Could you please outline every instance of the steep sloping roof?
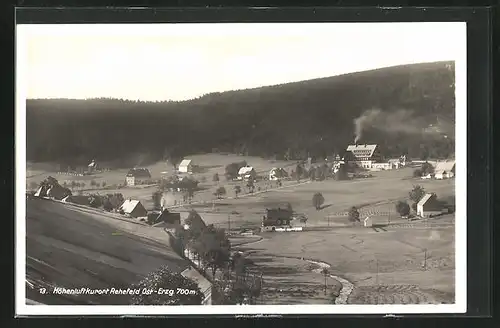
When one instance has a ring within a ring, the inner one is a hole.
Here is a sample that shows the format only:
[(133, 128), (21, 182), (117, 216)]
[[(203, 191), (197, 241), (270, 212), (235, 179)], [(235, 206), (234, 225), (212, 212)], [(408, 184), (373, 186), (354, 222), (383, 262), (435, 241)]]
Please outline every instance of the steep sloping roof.
[[(190, 267), (182, 272), (181, 275), (197, 283), (201, 291), (204, 293), (211, 288), (212, 284), (196, 270), (195, 269)], [(209, 295), (204, 295), (205, 297)]]
[(117, 288), (122, 286), (127, 287), (138, 282), (147, 274), (166, 264), (173, 273), (180, 273), (189, 267), (189, 262), (177, 255), (170, 244), (168, 235), (161, 229), (151, 229), (150, 227), (111, 219), (109, 215), (100, 211), (69, 207), (56, 202), (47, 202), (35, 199), (26, 202), (26, 280), (37, 286), (35, 290), (28, 288), (26, 297), (50, 305), (62, 305), (71, 304), (84, 305), (91, 300), (93, 304), (108, 305), (127, 305), (127, 299), (123, 297), (113, 297), (109, 295), (41, 295), (38, 291), (38, 287), (50, 288), (54, 286), (75, 286), (75, 281), (84, 283), (91, 288), (104, 289), (109, 287), (109, 282), (113, 282)]
[(124, 212), (128, 214), (132, 213), (136, 207), (142, 205), (139, 200), (125, 200), (123, 204), (121, 205), (120, 209)]
[(249, 166), (243, 166), (245, 167), (241, 167), (238, 172), (239, 175), (249, 174), (250, 172), (254, 170), (253, 167)]
[(377, 146), (376, 144), (369, 144), (371, 145), (365, 144), (361, 144), (359, 145), (349, 145), (346, 150), (353, 153), (352, 154), (357, 157), (369, 157), (373, 156), (373, 154)]
[(424, 204), (427, 203), (431, 198), (435, 197), (435, 194), (427, 193), (427, 195), (426, 193), (420, 201), (419, 201), (417, 205), (420, 206), (426, 205)]
[(166, 209), (161, 213), (160, 213), (156, 219), (156, 222), (165, 221), (163, 222), (172, 223), (176, 223), (180, 224), (180, 213), (171, 213)]
[(183, 159), (179, 165), (179, 167), (184, 166), (182, 167), (186, 166), (189, 166), (192, 162), (192, 160), (188, 159), (184, 159), (184, 161)]
[(38, 197), (42, 197), (46, 196), (47, 190), (48, 189), (44, 186), (40, 186), (36, 192), (35, 192), (34, 196)]
[(444, 161), (442, 162), (437, 162), (435, 166), (435, 172), (438, 173), (448, 172), (452, 171), (455, 166), (455, 161)]

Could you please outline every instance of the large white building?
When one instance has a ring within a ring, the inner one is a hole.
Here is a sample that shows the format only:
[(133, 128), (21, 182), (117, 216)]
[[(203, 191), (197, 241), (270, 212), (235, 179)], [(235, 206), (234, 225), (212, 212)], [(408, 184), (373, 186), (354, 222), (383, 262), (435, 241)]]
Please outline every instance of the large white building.
[(372, 169), (374, 164), (375, 163), (379, 163), (381, 160), (381, 156), (379, 152), (376, 144), (359, 144), (354, 145), (349, 145), (346, 149), (348, 153), (352, 154), (348, 160), (349, 162), (357, 164), (360, 167), (367, 169)]

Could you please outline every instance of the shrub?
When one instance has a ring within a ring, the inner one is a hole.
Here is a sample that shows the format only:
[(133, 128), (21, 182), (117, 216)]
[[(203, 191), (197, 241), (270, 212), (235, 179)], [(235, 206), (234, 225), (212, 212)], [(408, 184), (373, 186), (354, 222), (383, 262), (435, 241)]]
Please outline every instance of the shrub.
[(360, 222), (359, 216), (360, 216), (359, 212), (356, 207), (351, 207), (348, 214), (348, 218), (350, 222)]
[(323, 205), (325, 200), (322, 194), (318, 192), (313, 195), (312, 201), (313, 205), (316, 209), (316, 210), (320, 210), (322, 205)]
[(396, 211), (402, 216), (406, 216), (410, 214), (410, 207), (406, 202), (400, 201), (396, 204)]

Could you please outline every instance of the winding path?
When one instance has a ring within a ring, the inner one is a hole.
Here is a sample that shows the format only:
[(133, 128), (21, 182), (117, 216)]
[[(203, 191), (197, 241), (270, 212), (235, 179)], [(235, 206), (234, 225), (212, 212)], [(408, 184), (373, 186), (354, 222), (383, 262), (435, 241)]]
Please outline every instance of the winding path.
[[(340, 282), (342, 285), (339, 295), (335, 300), (335, 304), (347, 304), (347, 300), (354, 289), (354, 285), (346, 279), (329, 273), (329, 277), (330, 277)], [(318, 274), (322, 274), (321, 271), (325, 268), (330, 269), (331, 265), (325, 262), (303, 257), (297, 256), (291, 256), (273, 255), (269, 255), (274, 258), (285, 258), (304, 261), (304, 262), (317, 265), (320, 268), (312, 270)], [(254, 236), (259, 240), (244, 242), (235, 247), (250, 245), (266, 240), (260, 236)], [(322, 239), (306, 244), (302, 246), (302, 252), (305, 252), (305, 247), (322, 242), (324, 239), (323, 237)]]

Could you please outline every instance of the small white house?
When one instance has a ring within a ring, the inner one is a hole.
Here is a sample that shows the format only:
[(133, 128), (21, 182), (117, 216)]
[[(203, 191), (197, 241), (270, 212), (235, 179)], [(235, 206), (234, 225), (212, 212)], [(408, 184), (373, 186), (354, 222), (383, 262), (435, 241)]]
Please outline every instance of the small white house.
[(178, 171), (181, 173), (192, 173), (193, 163), (193, 161), (189, 159), (185, 159), (183, 160), (182, 160), (178, 167)]
[(373, 226), (373, 222), (371, 218), (370, 217), (366, 217), (363, 222), (364, 223), (364, 227), (371, 227)]
[(288, 176), (287, 172), (282, 168), (272, 168), (269, 173), (269, 180), (272, 181), (276, 181), (280, 179), (284, 178)]

